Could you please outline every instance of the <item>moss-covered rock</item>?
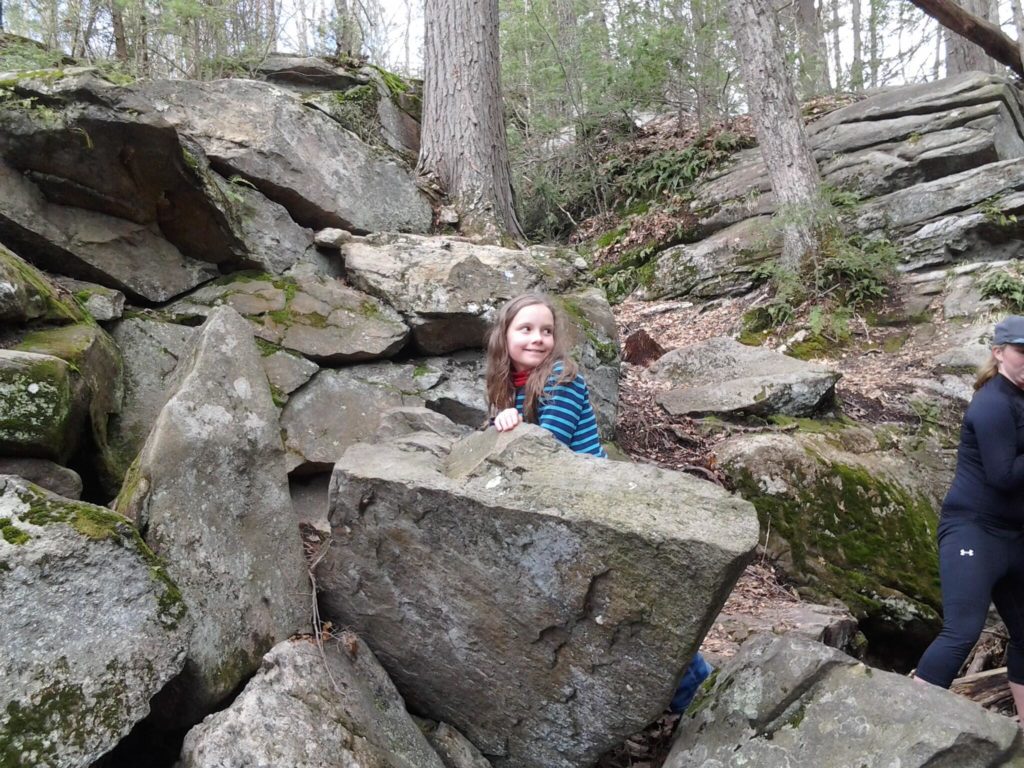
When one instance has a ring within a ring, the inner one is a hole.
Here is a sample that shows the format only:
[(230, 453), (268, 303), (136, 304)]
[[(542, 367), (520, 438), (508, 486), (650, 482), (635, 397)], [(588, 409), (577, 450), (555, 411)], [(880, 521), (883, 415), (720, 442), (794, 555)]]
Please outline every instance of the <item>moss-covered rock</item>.
[(750, 435), (725, 441), (718, 449), (719, 461), (740, 494), (757, 508), (764, 543), (770, 555), (777, 557), (787, 575), (809, 596), (822, 602), (835, 597), (845, 603), (859, 620), (870, 641), (898, 635), (909, 648), (919, 647), (933, 636), (939, 625), (940, 596), (936, 548), (937, 508), (934, 494), (947, 486), (905, 460), (883, 450), (870, 431), (838, 424), (830, 432)]
[(208, 315), (214, 306), (229, 305), (249, 320), (258, 338), (324, 362), (352, 362), (393, 356), (405, 343), (410, 331), (399, 314), (382, 302), (329, 277), (310, 275), (276, 277), (265, 273), (242, 273), (216, 281), (170, 306), (169, 311), (179, 321), (188, 322)]
[(20, 323), (38, 321), (57, 323), (80, 322), (86, 320), (86, 315), (71, 296), (57, 287), (40, 271), (0, 244), (0, 321)]
[(180, 671), (191, 625), (179, 591), (166, 575), (163, 564), (144, 543), (131, 522), (103, 508), (54, 496), (27, 482), (4, 475), (0, 479), (0, 573), (17, 574), (17, 578), (0, 578), (0, 597), (5, 607), (0, 614), (0, 633), (6, 647), (0, 665), (0, 767), (89, 765), (110, 749), (149, 711), (149, 699)]
[(618, 402), (619, 356), (619, 342), (617, 326), (605, 293), (596, 287), (558, 296), (554, 298), (569, 319), (569, 330), (572, 356), (580, 365), (589, 388), (602, 440), (613, 439)]
[(120, 352), (110, 335), (94, 322), (86, 322), (34, 331), (24, 334), (16, 349), (23, 352), (44, 354), (66, 361), (72, 371), (71, 382), (72, 410), (88, 415), (90, 457), (106, 490), (112, 495), (120, 485), (123, 469), (109, 445), (107, 430), (110, 417), (120, 410), (123, 394), (123, 364)]
[(63, 360), (50, 355), (0, 349), (0, 452), (14, 456), (32, 456), (51, 459), (59, 463), (65, 461), (77, 445), (80, 419), (74, 408), (75, 379), (72, 366)]

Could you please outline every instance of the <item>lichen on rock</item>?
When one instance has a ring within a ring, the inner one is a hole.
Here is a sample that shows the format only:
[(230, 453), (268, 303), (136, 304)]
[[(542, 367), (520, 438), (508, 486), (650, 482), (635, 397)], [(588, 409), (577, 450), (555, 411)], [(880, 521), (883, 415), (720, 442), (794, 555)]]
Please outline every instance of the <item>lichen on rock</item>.
[(135, 527), (125, 518), (101, 507), (56, 496), (18, 478), (0, 476), (0, 596), (6, 608), (0, 615), (0, 636), (4, 637), (5, 649), (0, 665), (0, 766), (50, 766), (89, 765), (110, 749), (149, 711), (149, 699), (180, 671), (192, 625), (178, 589), (166, 574), (164, 563), (145, 545)]

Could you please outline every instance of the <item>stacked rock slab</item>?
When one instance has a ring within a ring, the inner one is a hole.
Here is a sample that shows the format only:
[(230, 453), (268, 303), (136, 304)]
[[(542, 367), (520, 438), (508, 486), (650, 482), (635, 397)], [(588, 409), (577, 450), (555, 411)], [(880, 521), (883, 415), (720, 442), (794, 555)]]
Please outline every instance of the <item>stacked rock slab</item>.
[(565, 256), (552, 249), (536, 248), (520, 251), (494, 246), (482, 246), (457, 238), (434, 238), (405, 235), (380, 234), (344, 244), (342, 249), (348, 277), (354, 286), (384, 301), (401, 313), (412, 330), (413, 340), (420, 351), (427, 354), (442, 354), (465, 348), (480, 348), (497, 308), (508, 299), (529, 290), (563, 291), (574, 277), (573, 268)]
[(187, 735), (182, 751), (181, 768), (248, 768), (252, 766), (276, 766), (298, 768), (443, 768), (443, 764), (408, 714), (400, 695), (365, 643), (351, 633), (344, 633), (340, 639), (319, 644), (311, 639), (298, 639), (278, 644), (264, 657), (260, 670), (229, 708), (210, 716)]
[(728, 337), (719, 337), (669, 352), (651, 366), (649, 373), (654, 380), (668, 383), (669, 389), (656, 396), (657, 401), (669, 414), (696, 416), (711, 414), (728, 417), (750, 415), (766, 417), (770, 415), (811, 416), (833, 404), (835, 383), (841, 375), (820, 364), (800, 361), (769, 349), (746, 346)]
[(929, 685), (924, 685), (899, 675), (869, 668), (832, 648), (795, 637), (760, 636), (748, 642), (717, 676), (714, 686), (681, 721), (672, 751), (664, 764), (666, 768), (690, 768), (694, 766), (756, 766), (760, 768), (789, 768), (793, 766), (860, 766), (867, 768), (954, 766), (958, 768), (992, 768), (1024, 765), (1024, 745), (1016, 721), (988, 712), (974, 702)]
[[(861, 201), (849, 211), (850, 228), (870, 239), (886, 237), (897, 246), (903, 272), (982, 259), (1017, 258), (1022, 226), (1016, 222), (1024, 210), (1020, 166), (1024, 151), (1024, 121), (1019, 92), (1010, 80), (1001, 76), (970, 72), (941, 80), (885, 90), (812, 121), (807, 127), (808, 140), (825, 184), (851, 194)], [(754, 283), (751, 270), (767, 256), (778, 253), (777, 233), (765, 224), (777, 207), (759, 148), (740, 151), (730, 163), (698, 186), (691, 206), (707, 238), (699, 243), (674, 246), (658, 255), (653, 280), (642, 292), (648, 298), (693, 296), (704, 299), (747, 293)]]
[(224, 175), (244, 178), (270, 199), (285, 207), (296, 222), (310, 228), (338, 227), (355, 231), (428, 231), (432, 213), (425, 196), (416, 187), (410, 172), (401, 164), (375, 153), (352, 133), (341, 129), (330, 117), (315, 109), (303, 106), (297, 97), (270, 83), (234, 79), (210, 82), (154, 81), (132, 85), (122, 91), (122, 107), (131, 107), (136, 101), (153, 106), (158, 114), (199, 143), (215, 169)]
[(419, 432), (376, 445), (358, 444), (347, 449), (335, 469), (329, 503), (333, 542), (318, 570), (323, 608), (337, 623), (357, 630), (373, 648), (415, 712), (456, 726), (495, 766), (566, 768), (592, 764), (603, 752), (654, 719), (670, 700), (675, 684), (745, 564), (758, 536), (753, 508), (717, 487), (680, 473), (573, 454), (541, 428), (525, 424), (511, 433), (478, 432), (455, 442), (440, 434)]
[(290, 500), (276, 410), (248, 323), (229, 307), (214, 309), (176, 369), (174, 393), (161, 411), (136, 463), (130, 469), (116, 507), (138, 523), (149, 545), (165, 559), (197, 624), (189, 650), (187, 670), (169, 689), (161, 706), (168, 721), (195, 722), (255, 671), (263, 654), (278, 642), (305, 628), (310, 588)]
[(0, 619), (3, 652), (0, 656), (0, 765), (46, 768), (92, 765), (149, 712), (149, 699), (182, 669), (192, 625), (179, 591), (130, 521), (103, 508), (58, 497), (18, 478), (0, 475), (0, 597), (4, 604)]

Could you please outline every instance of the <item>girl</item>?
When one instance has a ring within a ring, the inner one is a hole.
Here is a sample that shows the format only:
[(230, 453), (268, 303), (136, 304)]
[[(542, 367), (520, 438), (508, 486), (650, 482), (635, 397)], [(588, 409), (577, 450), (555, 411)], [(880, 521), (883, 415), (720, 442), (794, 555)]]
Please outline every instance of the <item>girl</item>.
[(1024, 712), (1024, 388), (1024, 316), (1009, 316), (995, 326), (991, 358), (979, 371), (974, 396), (966, 412), (962, 428), (953, 483), (944, 500), (938, 529), (939, 559), (944, 621), (940, 634), (924, 653), (915, 674), (918, 679), (948, 688), (982, 631), (991, 600), (1007, 626), (1010, 637), (1007, 658), (1009, 684), (1019, 716)]
[(487, 397), (497, 431), (509, 431), (525, 420), (545, 428), (574, 452), (607, 457), (600, 440), (587, 386), (575, 363), (568, 355), (566, 337), (559, 312), (547, 296), (532, 293), (520, 296), (506, 303), (499, 313), (488, 340), (486, 375)]
[[(486, 375), (486, 389), (495, 428), (499, 431), (510, 431), (524, 420), (539, 424), (575, 452), (607, 458), (600, 441), (587, 387), (574, 361), (569, 357), (560, 313), (547, 296), (530, 293), (510, 300), (500, 311), (488, 341)], [(674, 714), (684, 711), (711, 670), (699, 651), (691, 661), (673, 697), (670, 708)]]

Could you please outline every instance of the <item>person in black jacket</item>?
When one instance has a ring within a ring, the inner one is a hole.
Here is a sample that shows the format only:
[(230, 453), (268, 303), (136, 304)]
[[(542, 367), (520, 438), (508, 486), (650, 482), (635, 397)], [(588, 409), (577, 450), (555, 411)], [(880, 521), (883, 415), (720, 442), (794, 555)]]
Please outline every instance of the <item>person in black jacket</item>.
[(942, 631), (925, 652), (916, 670), (917, 679), (948, 688), (981, 634), (990, 602), (994, 603), (1009, 632), (1008, 677), (1019, 718), (1024, 712), (1024, 316), (1009, 316), (996, 325), (990, 359), (979, 371), (974, 396), (964, 416), (953, 483), (943, 502), (938, 532), (940, 573), (944, 621)]

